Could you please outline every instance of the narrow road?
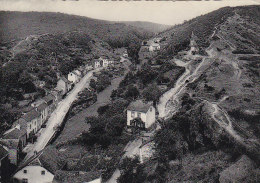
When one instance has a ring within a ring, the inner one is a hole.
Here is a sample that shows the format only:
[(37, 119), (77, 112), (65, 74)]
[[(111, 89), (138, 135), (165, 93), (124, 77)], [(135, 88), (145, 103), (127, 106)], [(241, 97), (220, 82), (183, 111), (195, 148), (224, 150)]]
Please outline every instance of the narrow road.
[(61, 124), (69, 109), (72, 103), (76, 98), (79, 92), (83, 90), (83, 89), (89, 85), (85, 84), (89, 82), (94, 72), (98, 70), (94, 70), (89, 72), (80, 80), (80, 82), (75, 85), (73, 89), (68, 95), (65, 99), (60, 102), (55, 110), (51, 115), (49, 119), (46, 124), (46, 128), (42, 130), (41, 134), (31, 148), (31, 149), (27, 154), (24, 160), (24, 162), (28, 160), (30, 158), (34, 156), (35, 151), (39, 152), (39, 151), (43, 150), (55, 133), (55, 131), (54, 127), (57, 126), (61, 125)]
[(118, 88), (120, 82), (124, 79), (125, 75), (129, 70), (129, 62), (124, 62), (123, 64), (126, 70), (124, 75), (115, 78), (111, 81), (111, 85), (104, 89), (104, 90), (97, 94), (97, 101), (93, 104), (85, 109), (84, 109), (72, 117), (67, 121), (63, 130), (59, 136), (56, 140), (55, 143), (62, 143), (72, 139), (72, 137), (76, 137), (84, 131), (88, 131), (90, 127), (89, 123), (85, 123), (86, 116), (87, 117), (94, 116), (98, 116), (97, 110), (100, 107), (110, 103), (111, 98), (110, 97), (113, 90)]

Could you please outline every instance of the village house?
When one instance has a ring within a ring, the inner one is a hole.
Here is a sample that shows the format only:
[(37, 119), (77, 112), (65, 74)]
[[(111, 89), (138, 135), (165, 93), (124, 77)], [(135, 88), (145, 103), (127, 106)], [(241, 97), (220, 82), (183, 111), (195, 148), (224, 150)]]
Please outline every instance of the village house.
[[(149, 102), (145, 103), (141, 100), (138, 100), (131, 103), (130, 104), (127, 109), (127, 125), (130, 127), (134, 127), (147, 128), (151, 127), (151, 125), (155, 123), (155, 109), (153, 106), (153, 102)], [(137, 123), (136, 119), (140, 119), (142, 122), (142, 124), (137, 124)]]
[(105, 58), (100, 57), (99, 60), (100, 62), (102, 67), (108, 67), (109, 63), (109, 60)]
[(76, 83), (80, 80), (81, 76), (81, 74), (75, 71), (73, 71), (69, 73), (68, 76), (68, 80), (75, 84)]
[(152, 52), (160, 50), (160, 45), (157, 43), (151, 43), (149, 47), (149, 51)]
[(26, 131), (25, 129), (21, 130), (20, 127), (19, 123), (16, 127), (11, 129), (4, 133), (4, 134), (0, 140), (0, 142), (6, 146), (8, 148), (9, 156), (8, 155), (11, 164), (17, 165), (20, 159), (19, 160), (19, 156), (23, 149), (26, 145)]
[(46, 103), (42, 103), (42, 104), (37, 107), (36, 106), (36, 111), (40, 112), (41, 114), (41, 123), (37, 124), (39, 125), (41, 125), (45, 122), (46, 122), (48, 115), (48, 105)]
[(56, 148), (50, 147), (46, 147), (43, 151), (39, 152), (37, 156), (25, 165), (18, 170), (14, 175), (13, 178), (13, 182), (16, 183), (25, 183), (23, 182), (34, 183), (38, 182), (45, 183), (52, 183), (56, 172), (57, 171), (65, 166), (66, 162), (62, 160), (62, 154), (58, 152)]
[(47, 96), (43, 97), (44, 102), (48, 105), (48, 114), (52, 113), (56, 106), (55, 105), (55, 100), (56, 100), (55, 96), (51, 95), (53, 94), (48, 94)]
[[(53, 90), (49, 92), (55, 97), (55, 101), (57, 104), (60, 100), (61, 102), (61, 100), (63, 96), (63, 91), (59, 90), (56, 88)], [(72, 85), (68, 85), (68, 87), (70, 86)]]
[(101, 63), (100, 60), (96, 60), (93, 62), (93, 66), (95, 69), (101, 67)]
[(8, 157), (9, 154), (7, 148), (2, 145), (0, 145), (0, 182), (5, 182), (3, 181), (7, 182), (5, 181), (10, 177), (11, 171), (10, 173), (11, 167), (10, 161)]
[(19, 123), (21, 127), (22, 130), (26, 129), (26, 137), (27, 139), (33, 136), (39, 129), (39, 127), (41, 123), (41, 113), (36, 111), (35, 109), (34, 109), (27, 113), (19, 119)]
[(60, 91), (62, 91), (62, 95), (64, 95), (71, 89), (71, 85), (69, 80), (64, 77), (62, 77), (58, 80), (57, 84), (56, 89)]

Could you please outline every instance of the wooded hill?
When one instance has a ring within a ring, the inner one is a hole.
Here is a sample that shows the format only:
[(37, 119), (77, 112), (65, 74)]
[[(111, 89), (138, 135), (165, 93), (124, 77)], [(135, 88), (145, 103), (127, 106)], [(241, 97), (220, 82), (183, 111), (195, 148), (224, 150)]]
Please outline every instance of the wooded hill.
[(127, 46), (130, 41), (139, 41), (145, 38), (147, 38), (153, 35), (153, 33), (139, 27), (138, 28), (130, 25), (126, 25), (122, 23), (117, 23), (89, 18), (80, 16), (64, 14), (60, 13), (40, 12), (12, 12), (2, 11), (0, 14), (0, 25), (1, 29), (0, 32), (0, 42), (8, 42), (12, 40), (18, 40), (23, 39), (30, 35), (39, 35), (48, 33), (51, 34), (62, 33), (70, 31), (82, 31), (94, 37), (94, 38), (98, 38), (109, 43), (111, 46), (116, 47)]

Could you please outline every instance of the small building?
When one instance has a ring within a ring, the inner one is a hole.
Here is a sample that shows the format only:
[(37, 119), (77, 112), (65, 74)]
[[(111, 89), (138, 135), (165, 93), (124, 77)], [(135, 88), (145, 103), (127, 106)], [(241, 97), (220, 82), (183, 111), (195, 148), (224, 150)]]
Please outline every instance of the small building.
[(51, 114), (55, 108), (56, 107), (55, 104), (55, 100), (56, 100), (55, 96), (54, 96), (51, 94), (48, 95), (43, 98), (43, 99), (48, 106), (48, 114)]
[(101, 63), (100, 60), (95, 60), (94, 63), (93, 67), (96, 69), (96, 68), (100, 68), (101, 67)]
[(57, 84), (56, 89), (60, 91), (62, 91), (62, 95), (64, 95), (71, 89), (71, 85), (69, 80), (64, 77), (62, 77), (58, 80)]
[(11, 129), (4, 133), (3, 137), (0, 139), (1, 143), (5, 145), (8, 148), (9, 156), (8, 155), (11, 164), (17, 165), (20, 159), (20, 155), (23, 149), (26, 145), (26, 131), (25, 129), (21, 130), (20, 127), (20, 125), (15, 126), (17, 127)]
[(160, 49), (160, 45), (157, 43), (152, 43), (149, 47), (149, 51), (152, 52), (161, 50)]
[(127, 124), (129, 127), (134, 126), (139, 126), (139, 124), (135, 124), (135, 119), (139, 119), (144, 123), (143, 126), (144, 128), (148, 128), (152, 126), (151, 125), (155, 123), (155, 109), (153, 106), (153, 102), (148, 102), (146, 103), (141, 100), (138, 100), (133, 102), (128, 106), (127, 111)]
[(35, 159), (16, 173), (13, 177), (13, 182), (16, 183), (32, 183), (37, 182), (48, 183), (52, 183), (54, 176), (54, 174), (52, 173), (44, 167), (39, 159), (40, 158), (35, 158)]
[[(63, 96), (63, 91), (59, 90), (57, 88), (55, 89), (50, 92), (55, 98), (55, 102), (57, 102), (58, 104), (59, 100), (60, 102)], [(68, 87), (70, 86), (72, 85), (68, 85)]]
[(9, 157), (8, 158), (9, 153), (7, 149), (7, 148), (2, 145), (0, 145), (0, 182), (5, 182), (9, 179), (12, 172), (11, 171), (11, 166), (10, 162)]
[(13, 182), (16, 183), (22, 183), (26, 182), (31, 183), (38, 183), (36, 182), (43, 183), (52, 183), (56, 172), (57, 171), (65, 166), (65, 161), (62, 161), (63, 155), (60, 153), (53, 147), (48, 146), (48, 147), (43, 150), (43, 151), (39, 152), (37, 156), (25, 165), (18, 170), (13, 177)]
[(105, 58), (100, 57), (99, 59), (101, 67), (108, 67), (109, 63), (109, 60)]
[(36, 106), (36, 111), (40, 112), (41, 114), (41, 124), (37, 124), (40, 125), (41, 125), (46, 122), (48, 115), (48, 105), (46, 103), (42, 103), (42, 104), (37, 107)]
[(34, 109), (24, 115), (19, 119), (19, 123), (22, 131), (23, 130), (26, 129), (26, 137), (27, 139), (33, 136), (40, 128), (42, 123), (41, 118), (41, 113), (37, 111), (35, 110), (37, 109)]
[(68, 80), (75, 84), (76, 83), (80, 80), (81, 76), (81, 75), (74, 71), (73, 71), (69, 73), (68, 76)]

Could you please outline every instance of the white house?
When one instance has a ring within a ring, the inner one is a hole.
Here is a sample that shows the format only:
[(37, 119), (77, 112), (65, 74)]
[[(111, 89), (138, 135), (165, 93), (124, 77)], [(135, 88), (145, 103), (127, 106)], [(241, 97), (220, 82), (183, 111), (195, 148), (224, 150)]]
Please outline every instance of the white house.
[(16, 172), (13, 177), (13, 182), (16, 183), (52, 183), (56, 172), (61, 169), (63, 169), (67, 161), (63, 161), (65, 157), (54, 147), (50, 146), (49, 146), (37, 154), (36, 157), (27, 163)]
[(143, 123), (145, 128), (149, 128), (151, 125), (155, 123), (155, 109), (153, 106), (153, 102), (144, 103), (142, 100), (138, 100), (134, 102), (133, 102), (128, 106), (127, 111), (127, 125), (130, 126), (136, 126), (136, 124), (131, 123), (134, 122), (134, 119), (139, 118), (140, 118)]
[(80, 74), (76, 73), (78, 72), (73, 71), (69, 73), (68, 76), (68, 80), (72, 82), (73, 83), (77, 83), (80, 79), (81, 75), (80, 77)]
[(102, 62), (101, 66), (106, 67), (108, 67), (109, 63), (108, 59), (107, 59), (100, 57), (99, 60), (101, 64)]
[(43, 167), (39, 159), (37, 157), (35, 160), (31, 162), (31, 163), (20, 170), (13, 176), (13, 182), (16, 183), (52, 183), (54, 176), (54, 174), (49, 171), (45, 168)]
[(160, 50), (160, 45), (157, 43), (152, 43), (149, 47), (149, 51), (151, 52)]
[(101, 67), (101, 63), (100, 60), (95, 60), (94, 63), (94, 68), (98, 68)]

